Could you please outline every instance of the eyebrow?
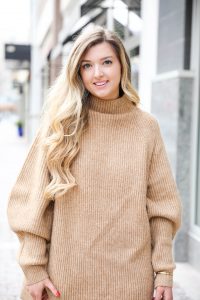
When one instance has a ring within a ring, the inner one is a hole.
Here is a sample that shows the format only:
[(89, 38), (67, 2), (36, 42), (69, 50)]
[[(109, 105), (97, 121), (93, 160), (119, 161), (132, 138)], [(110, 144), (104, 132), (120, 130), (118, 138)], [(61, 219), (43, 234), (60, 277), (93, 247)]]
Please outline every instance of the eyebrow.
[[(104, 60), (109, 58), (113, 58), (113, 56), (107, 56), (102, 58), (99, 60)], [(84, 62), (91, 62), (91, 60), (82, 60), (81, 63)]]

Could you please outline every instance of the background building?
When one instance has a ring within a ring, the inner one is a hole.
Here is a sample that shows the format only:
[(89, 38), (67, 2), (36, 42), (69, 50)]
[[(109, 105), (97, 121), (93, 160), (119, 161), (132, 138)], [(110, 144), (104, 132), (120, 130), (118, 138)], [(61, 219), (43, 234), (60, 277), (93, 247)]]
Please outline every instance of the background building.
[(75, 2), (68, 0), (37, 0), (32, 2), (32, 66), (31, 121), (30, 127), (33, 133), (37, 124), (46, 90), (59, 72), (65, 62), (75, 36), (85, 28), (94, 24), (102, 25), (117, 32), (123, 40), (131, 59), (133, 84), (138, 91), (141, 98), (141, 105), (142, 109), (152, 112), (159, 121), (172, 167), (183, 201), (183, 225), (176, 239), (175, 248), (175, 256), (177, 261), (187, 261), (200, 271), (200, 192), (199, 125), (199, 78), (200, 44), (199, 40), (200, 34), (200, 0), (179, 0), (175, 1), (155, 0), (103, 1), (99, 0), (93, 1), (88, 0)]
[[(175, 300), (199, 300), (200, 262), (200, 120), (200, 0), (76, 0), (6, 0), (0, 4), (0, 154), (1, 161), (0, 176), (1, 180), (0, 223), (2, 229), (0, 233), (1, 267), (0, 278), (0, 298), (8, 300), (15, 299), (20, 287), (20, 271), (17, 266), (14, 256), (18, 249), (6, 222), (6, 204), (8, 193), (22, 163), (29, 144), (32, 142), (39, 124), (42, 109), (48, 89), (65, 64), (74, 39), (85, 28), (98, 24), (117, 32), (122, 39), (131, 59), (132, 71), (132, 82), (141, 97), (141, 108), (155, 115), (159, 122), (174, 175), (181, 195), (183, 206), (182, 227), (175, 238), (174, 253), (178, 267), (175, 271)], [(16, 135), (15, 121), (22, 120), (25, 125), (25, 137), (19, 139)], [(26, 54), (23, 49), (29, 50)], [(7, 286), (9, 286), (9, 298)]]
[(158, 12), (157, 55), (157, 62), (156, 75), (153, 79), (152, 83), (151, 106), (151, 110), (159, 120), (166, 144), (168, 152), (179, 189), (181, 193), (183, 205), (183, 222), (182, 227), (176, 239), (175, 248), (175, 255), (176, 261), (187, 261), (200, 271), (200, 263), (198, 258), (200, 254), (200, 217), (199, 170), (198, 163), (199, 165), (199, 125), (198, 123), (199, 115), (199, 40), (200, 32), (198, 32), (200, 16), (200, 0), (195, 0), (191, 1), (181, 0), (175, 2), (160, 0)]
[(29, 1), (21, 0), (19, 3), (8, 0), (0, 4), (0, 121), (7, 119), (22, 123), (26, 125), (26, 111), (29, 101), (30, 58), (30, 5)]

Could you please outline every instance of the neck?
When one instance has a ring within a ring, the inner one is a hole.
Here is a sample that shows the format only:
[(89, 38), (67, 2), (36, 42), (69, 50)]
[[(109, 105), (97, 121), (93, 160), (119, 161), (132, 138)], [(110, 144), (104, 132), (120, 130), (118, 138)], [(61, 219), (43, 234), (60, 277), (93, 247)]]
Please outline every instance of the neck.
[(101, 99), (95, 96), (91, 95), (90, 96), (89, 101), (89, 105), (90, 109), (95, 111), (103, 113), (116, 114), (124, 113), (129, 112), (133, 109), (134, 105), (134, 103), (129, 100), (126, 96), (125, 93), (124, 95), (115, 99)]

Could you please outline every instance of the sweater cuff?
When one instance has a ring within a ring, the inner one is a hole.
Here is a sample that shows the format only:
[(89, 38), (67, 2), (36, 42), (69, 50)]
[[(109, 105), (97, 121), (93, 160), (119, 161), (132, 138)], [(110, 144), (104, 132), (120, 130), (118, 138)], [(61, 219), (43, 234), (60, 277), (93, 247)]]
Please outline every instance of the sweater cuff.
[(49, 277), (49, 276), (44, 266), (25, 266), (27, 267), (23, 270), (25, 275), (26, 281), (26, 285), (31, 285), (41, 281)]
[(161, 274), (156, 274), (156, 276), (154, 280), (154, 288), (158, 288), (156, 287), (160, 286), (173, 287), (173, 275)]

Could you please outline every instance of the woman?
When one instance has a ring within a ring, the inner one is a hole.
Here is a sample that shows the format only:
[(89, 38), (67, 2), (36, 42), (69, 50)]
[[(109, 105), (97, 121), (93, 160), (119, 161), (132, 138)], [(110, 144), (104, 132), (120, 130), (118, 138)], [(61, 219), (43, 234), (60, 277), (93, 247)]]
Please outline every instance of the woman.
[(18, 260), (26, 279), (21, 297), (25, 300), (55, 299), (57, 296), (64, 300), (100, 300), (104, 299), (117, 300), (143, 300), (152, 299), (155, 287), (155, 299), (172, 300), (172, 288), (174, 264), (172, 253), (172, 240), (180, 226), (181, 218), (180, 197), (171, 170), (162, 138), (158, 122), (153, 115), (138, 108), (139, 98), (131, 84), (131, 76), (130, 61), (122, 43), (116, 34), (100, 27), (95, 27), (89, 32), (84, 32), (76, 40), (69, 56), (66, 66), (51, 89), (40, 128), (15, 185), (11, 193), (8, 208), (8, 217), (11, 228), (18, 236), (21, 243)]

